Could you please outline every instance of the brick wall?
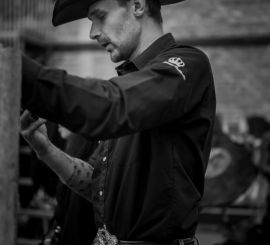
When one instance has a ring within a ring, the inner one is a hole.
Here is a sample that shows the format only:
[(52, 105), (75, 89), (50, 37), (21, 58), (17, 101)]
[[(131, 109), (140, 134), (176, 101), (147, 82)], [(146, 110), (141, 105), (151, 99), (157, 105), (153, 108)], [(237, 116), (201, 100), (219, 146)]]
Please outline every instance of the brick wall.
[[(270, 44), (266, 45), (256, 46), (208, 47), (200, 47), (206, 52), (210, 59), (212, 66), (215, 80), (218, 104), (217, 108), (218, 112), (222, 114), (224, 119), (234, 121), (250, 115), (262, 115), (270, 120)], [(174, 6), (169, 6), (164, 8), (164, 25), (166, 31), (172, 31), (179, 41), (192, 38), (231, 37), (252, 36), (270, 34), (270, 1), (266, 0), (208, 0), (204, 1), (198, 0), (188, 0)]]
[(70, 74), (78, 75), (84, 77), (94, 77), (106, 79), (110, 78), (117, 75), (117, 74), (114, 68), (115, 66), (110, 60), (108, 53), (97, 51), (78, 51), (76, 52), (56, 52), (50, 56), (48, 64), (52, 66), (67, 70)]
[(227, 111), (230, 112), (231, 108), (237, 109), (245, 115), (249, 115), (256, 114), (263, 115), (270, 119), (270, 72), (269, 68), (270, 60), (270, 45), (266, 46), (250, 47), (205, 48), (203, 49), (208, 55), (212, 64), (216, 87), (218, 106), (218, 111), (223, 113)]
[(269, 33), (270, 27), (270, 2), (267, 0), (186, 0), (184, 2), (163, 7), (164, 25), (166, 30), (170, 30), (175, 33), (176, 37), (179, 39), (187, 37), (198, 37), (221, 36), (237, 36), (245, 34), (262, 34)]

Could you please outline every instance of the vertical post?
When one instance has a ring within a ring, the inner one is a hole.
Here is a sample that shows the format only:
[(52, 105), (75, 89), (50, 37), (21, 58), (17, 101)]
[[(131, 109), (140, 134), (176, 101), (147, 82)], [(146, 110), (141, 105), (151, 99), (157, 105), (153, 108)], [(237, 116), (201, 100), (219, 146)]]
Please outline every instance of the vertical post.
[(20, 100), (21, 78), (21, 60), (20, 51), (12, 48), (1, 48), (0, 44), (0, 245), (16, 245), (16, 220), (17, 192), (18, 159), (19, 153), (19, 118)]

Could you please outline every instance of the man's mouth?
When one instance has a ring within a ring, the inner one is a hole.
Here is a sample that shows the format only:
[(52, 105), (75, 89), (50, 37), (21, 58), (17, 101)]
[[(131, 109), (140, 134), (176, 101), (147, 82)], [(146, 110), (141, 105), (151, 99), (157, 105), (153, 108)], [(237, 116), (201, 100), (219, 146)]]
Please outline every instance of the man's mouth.
[(100, 43), (101, 46), (105, 48), (109, 45), (109, 42), (103, 42), (105, 43)]
[(112, 44), (110, 43), (108, 43), (104, 46), (107, 52), (111, 52), (113, 48)]

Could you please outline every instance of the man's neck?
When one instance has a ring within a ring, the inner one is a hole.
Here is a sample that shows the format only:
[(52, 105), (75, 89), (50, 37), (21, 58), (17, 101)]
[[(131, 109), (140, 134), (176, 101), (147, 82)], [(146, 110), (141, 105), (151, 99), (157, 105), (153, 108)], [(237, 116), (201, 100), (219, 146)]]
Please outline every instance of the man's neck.
[(135, 50), (130, 58), (131, 61), (133, 59), (142, 53), (145, 50), (155, 41), (159, 38), (164, 35), (163, 30), (161, 25), (159, 25), (151, 20), (147, 21), (149, 22), (144, 23), (144, 25), (142, 25), (141, 37), (138, 45), (136, 50)]

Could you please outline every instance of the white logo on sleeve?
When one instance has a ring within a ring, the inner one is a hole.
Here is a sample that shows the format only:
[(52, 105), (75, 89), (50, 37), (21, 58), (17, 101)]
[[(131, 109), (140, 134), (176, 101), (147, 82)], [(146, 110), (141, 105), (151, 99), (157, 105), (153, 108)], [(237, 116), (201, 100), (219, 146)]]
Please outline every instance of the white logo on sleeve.
[(163, 63), (167, 64), (174, 67), (181, 75), (185, 81), (186, 79), (186, 78), (181, 69), (180, 68), (185, 66), (185, 64), (181, 58), (177, 57), (172, 57), (167, 60), (169, 61), (164, 61)]

